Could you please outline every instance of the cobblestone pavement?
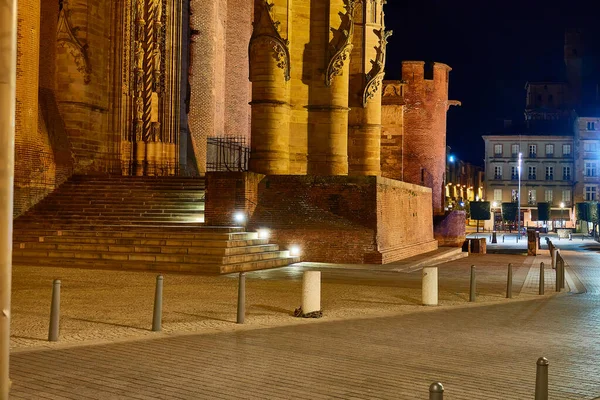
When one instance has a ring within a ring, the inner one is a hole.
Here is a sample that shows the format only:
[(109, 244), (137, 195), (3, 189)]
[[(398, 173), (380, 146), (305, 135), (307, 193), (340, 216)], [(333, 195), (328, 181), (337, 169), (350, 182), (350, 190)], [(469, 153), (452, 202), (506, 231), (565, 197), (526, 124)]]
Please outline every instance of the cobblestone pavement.
[[(533, 399), (537, 357), (546, 356), (550, 361), (550, 400), (600, 399), (600, 266), (600, 246), (587, 242), (583, 244), (557, 243), (571, 271), (587, 288), (584, 294), (562, 293), (558, 295), (540, 296), (526, 294), (525, 278), (529, 269), (520, 267), (517, 273), (524, 292), (515, 300), (501, 300), (502, 273), (487, 274), (496, 280), (487, 289), (495, 295), (483, 303), (448, 303), (439, 307), (413, 307), (410, 312), (374, 318), (355, 318), (346, 314), (338, 320), (298, 320), (297, 325), (204, 334), (159, 335), (155, 338), (67, 348), (22, 350), (14, 353), (11, 360), (12, 399), (275, 399), (426, 399), (430, 382), (438, 380), (444, 383), (446, 399)], [(406, 274), (385, 286), (387, 275), (361, 274), (360, 289), (354, 292), (341, 271), (328, 277), (330, 283), (343, 285), (346, 298), (360, 299), (360, 295), (399, 286), (409, 288), (419, 281), (420, 274)], [(468, 264), (446, 271), (445, 281), (461, 282), (460, 300)], [(257, 280), (279, 282), (283, 275), (292, 276), (299, 272), (289, 269), (258, 275)], [(539, 261), (528, 259), (533, 269), (539, 268)], [(400, 300), (387, 292), (385, 301)], [(505, 258), (497, 262), (504, 271)], [(456, 285), (445, 283), (451, 292)]]

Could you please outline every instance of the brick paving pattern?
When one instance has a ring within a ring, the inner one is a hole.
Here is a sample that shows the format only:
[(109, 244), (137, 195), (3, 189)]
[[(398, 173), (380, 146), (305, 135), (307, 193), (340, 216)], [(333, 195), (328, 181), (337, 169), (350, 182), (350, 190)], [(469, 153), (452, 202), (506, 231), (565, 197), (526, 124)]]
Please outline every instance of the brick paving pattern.
[[(401, 315), (355, 319), (350, 314), (339, 320), (302, 320), (296, 325), (264, 329), (242, 330), (210, 334), (191, 334), (97, 345), (45, 350), (22, 350), (12, 355), (13, 399), (274, 399), (426, 399), (429, 384), (437, 379), (444, 383), (446, 399), (532, 399), (534, 394), (535, 362), (540, 355), (550, 359), (550, 400), (593, 399), (600, 397), (600, 351), (597, 322), (600, 317), (600, 270), (597, 266), (599, 246), (590, 242), (576, 249), (567, 243), (557, 243), (571, 270), (586, 286), (586, 294), (564, 293), (539, 297), (522, 293), (518, 297), (530, 301), (500, 300), (503, 273), (487, 274), (497, 284), (488, 286), (496, 296), (486, 303), (451, 303), (435, 308), (416, 307)], [(361, 285), (385, 290), (387, 274), (362, 271)], [(466, 264), (445, 275), (445, 281), (456, 281), (456, 289), (465, 287), (464, 272), (476, 257), (454, 262)], [(300, 273), (292, 268), (261, 274), (256, 279), (277, 282), (284, 276), (292, 277)], [(420, 273), (402, 275), (402, 285), (395, 279), (386, 286), (401, 286), (397, 296), (419, 281)], [(327, 279), (331, 286), (350, 280), (347, 271), (331, 271)], [(529, 268), (519, 268), (515, 280), (524, 284)], [(344, 285), (345, 296), (360, 300), (360, 295)], [(484, 267), (480, 267), (482, 278), (486, 276)], [(497, 268), (506, 265), (503, 258)]]

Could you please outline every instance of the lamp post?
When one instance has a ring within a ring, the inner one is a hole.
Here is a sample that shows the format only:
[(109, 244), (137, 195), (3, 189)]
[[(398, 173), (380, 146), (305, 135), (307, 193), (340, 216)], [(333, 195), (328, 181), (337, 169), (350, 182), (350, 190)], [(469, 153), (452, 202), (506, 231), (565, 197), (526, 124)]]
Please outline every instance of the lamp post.
[(560, 203), (561, 211), (561, 227), (564, 228), (564, 209), (565, 203), (563, 202)]
[(520, 207), (521, 207), (520, 203), (521, 195), (520, 197), (521, 191), (521, 170), (522, 158), (522, 154), (523, 153), (519, 152), (518, 159), (518, 200), (517, 198), (518, 206), (518, 215), (517, 236), (517, 242), (520, 236), (520, 222), (521, 224)]

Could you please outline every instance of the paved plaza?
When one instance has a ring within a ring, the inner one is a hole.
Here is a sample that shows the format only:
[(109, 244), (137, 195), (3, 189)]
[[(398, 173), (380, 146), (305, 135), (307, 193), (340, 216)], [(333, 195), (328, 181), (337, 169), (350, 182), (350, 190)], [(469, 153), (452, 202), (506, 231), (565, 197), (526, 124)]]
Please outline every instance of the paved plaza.
[[(600, 246), (591, 240), (571, 242), (553, 239), (568, 264), (570, 292), (554, 293), (553, 270), (546, 268), (546, 295), (538, 296), (535, 275), (541, 261), (550, 266), (546, 250), (536, 257), (513, 254), (474, 255), (439, 266), (440, 284), (440, 307), (420, 307), (420, 271), (404, 272), (370, 271), (367, 266), (351, 270), (322, 265), (324, 318), (317, 320), (296, 319), (290, 314), (300, 303), (302, 270), (319, 266), (306, 264), (270, 271), (248, 274), (248, 311), (245, 325), (235, 325), (236, 278), (232, 277), (206, 277), (165, 274), (165, 320), (163, 333), (150, 333), (154, 274), (27, 268), (15, 271), (12, 369), (13, 389), (10, 396), (16, 399), (310, 399), (427, 399), (429, 383), (438, 380), (444, 383), (446, 399), (533, 399), (536, 359), (544, 355), (550, 360), (550, 399), (600, 399), (600, 347), (598, 322), (600, 318)], [(51, 280), (57, 273), (64, 282), (60, 343), (45, 343)], [(478, 302), (468, 303), (469, 271), (471, 263), (477, 265)], [(505, 299), (506, 267), (509, 261), (514, 265), (514, 299)]]

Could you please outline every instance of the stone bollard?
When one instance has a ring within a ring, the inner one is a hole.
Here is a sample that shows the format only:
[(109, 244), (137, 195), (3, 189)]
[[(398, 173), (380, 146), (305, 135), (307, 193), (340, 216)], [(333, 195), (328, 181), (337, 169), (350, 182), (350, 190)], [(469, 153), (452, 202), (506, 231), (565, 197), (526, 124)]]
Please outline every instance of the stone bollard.
[(505, 235), (502, 235), (502, 243), (506, 242), (505, 241)]
[(302, 301), (302, 312), (304, 315), (312, 313), (317, 313), (321, 311), (321, 271), (305, 271), (303, 274)]
[(245, 320), (245, 272), (240, 272), (239, 275), (238, 294), (237, 317), (237, 321), (235, 321), (239, 324), (243, 324)]
[(558, 267), (558, 263), (557, 259), (560, 257), (560, 253), (557, 248), (555, 250), (553, 260), (553, 267), (555, 270), (556, 281), (555, 286), (555, 290), (556, 292), (560, 292), (561, 287), (560, 286), (560, 268)]
[(559, 260), (560, 264), (560, 289), (565, 289), (565, 262), (563, 257), (561, 255)]
[(469, 300), (471, 302), (475, 302), (476, 300), (476, 276), (475, 265), (471, 265), (470, 289), (470, 293)]
[(495, 231), (494, 231), (492, 235), (491, 242), (492, 243), (496, 244), (497, 242), (497, 235)]
[(156, 278), (155, 296), (153, 314), (152, 331), (161, 331), (162, 317), (162, 305), (163, 283), (163, 276), (159, 274)]
[(539, 288), (539, 295), (544, 295), (545, 289), (545, 272), (544, 268), (545, 266), (543, 262), (541, 262), (540, 265), (540, 269)]
[(438, 306), (438, 267), (424, 267), (422, 271), (422, 304), (428, 306)]
[(569, 233), (568, 237), (569, 235), (569, 241), (572, 241), (572, 233)]
[(60, 297), (61, 281), (57, 279), (53, 281), (52, 299), (51, 306), (50, 323), (49, 328), (48, 341), (58, 341), (59, 335), (60, 306)]
[(548, 400), (548, 370), (549, 362), (545, 357), (541, 357), (537, 360), (536, 377), (535, 396), (535, 400)]
[(513, 278), (512, 269), (512, 265), (510, 262), (508, 265), (507, 284), (506, 298), (512, 298), (512, 284)]
[(435, 382), (430, 385), (429, 392), (429, 400), (443, 400), (443, 396), (444, 390), (442, 383), (438, 382)]
[(556, 247), (552, 246), (551, 251), (551, 263), (552, 269), (556, 269), (556, 262), (558, 249)]

